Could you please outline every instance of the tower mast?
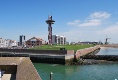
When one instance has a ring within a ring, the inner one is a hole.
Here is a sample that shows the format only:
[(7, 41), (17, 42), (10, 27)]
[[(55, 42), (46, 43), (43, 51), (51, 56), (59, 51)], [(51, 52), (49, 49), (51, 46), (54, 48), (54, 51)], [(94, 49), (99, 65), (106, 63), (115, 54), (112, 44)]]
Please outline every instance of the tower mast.
[(53, 25), (55, 21), (53, 19), (52, 21), (52, 16), (48, 16), (48, 20), (46, 20), (46, 22), (48, 25), (48, 44), (52, 44), (52, 23)]

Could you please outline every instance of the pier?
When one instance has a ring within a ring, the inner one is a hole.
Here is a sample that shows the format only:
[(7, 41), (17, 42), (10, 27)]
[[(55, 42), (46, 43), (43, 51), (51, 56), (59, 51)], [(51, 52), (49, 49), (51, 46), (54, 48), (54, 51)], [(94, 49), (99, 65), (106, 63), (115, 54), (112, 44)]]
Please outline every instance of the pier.
[(74, 54), (74, 50), (38, 50), (22, 49), (0, 49), (0, 56), (3, 57), (29, 57), (32, 62), (48, 63), (58, 64), (62, 64), (66, 65), (71, 64), (74, 62), (78, 63), (78, 61), (81, 57), (82, 56), (90, 53), (94, 51), (95, 51), (100, 48), (100, 46), (97, 46), (88, 48), (85, 49), (77, 50), (76, 54), (75, 52)]
[(1, 72), (5, 72), (3, 73), (2, 74), (1, 79), (4, 80), (42, 80), (39, 75), (32, 63), (28, 57), (27, 58), (25, 57), (0, 57), (0, 66)]

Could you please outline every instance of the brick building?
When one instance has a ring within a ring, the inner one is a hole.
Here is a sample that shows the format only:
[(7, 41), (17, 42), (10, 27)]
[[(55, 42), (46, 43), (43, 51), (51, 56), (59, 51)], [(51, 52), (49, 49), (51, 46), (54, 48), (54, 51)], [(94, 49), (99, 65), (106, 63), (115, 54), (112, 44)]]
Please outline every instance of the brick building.
[(40, 38), (32, 37), (32, 38), (26, 41), (26, 46), (29, 47), (40, 46), (38, 45), (46, 44), (46, 40), (45, 42), (44, 40)]

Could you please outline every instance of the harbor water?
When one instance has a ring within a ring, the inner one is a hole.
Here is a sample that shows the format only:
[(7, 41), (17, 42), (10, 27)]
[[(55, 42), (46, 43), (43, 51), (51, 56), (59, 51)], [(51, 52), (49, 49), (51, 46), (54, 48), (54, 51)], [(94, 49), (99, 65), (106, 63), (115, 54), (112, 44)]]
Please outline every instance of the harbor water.
[(96, 54), (99, 55), (118, 55), (118, 48), (105, 47), (101, 47), (101, 50)]
[[(42, 79), (43, 80), (50, 80), (50, 75), (51, 71), (53, 73), (52, 78), (52, 80), (118, 80), (118, 64), (114, 63), (108, 63), (110, 64), (106, 63), (101, 64), (85, 65), (67, 65), (51, 64), (37, 63), (33, 63), (35, 67), (40, 75)], [(113, 55), (111, 54), (115, 55), (118, 55), (118, 48), (102, 48), (98, 54), (99, 55), (111, 55), (109, 54)]]

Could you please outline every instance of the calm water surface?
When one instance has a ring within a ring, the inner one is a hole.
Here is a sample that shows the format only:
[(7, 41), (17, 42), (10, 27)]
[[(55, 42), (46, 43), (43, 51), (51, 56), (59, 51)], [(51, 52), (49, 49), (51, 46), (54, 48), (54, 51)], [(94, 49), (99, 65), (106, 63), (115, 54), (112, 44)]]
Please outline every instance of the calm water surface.
[(43, 80), (49, 80), (49, 76), (50, 72), (53, 72), (53, 80), (113, 80), (118, 79), (118, 64), (101, 64), (97, 65), (99, 64), (93, 65), (83, 65), (79, 66), (81, 65), (66, 66), (64, 65), (50, 64), (34, 63), (33, 63), (35, 67), (40, 75), (42, 79)]
[[(43, 80), (49, 80), (50, 72), (53, 72), (53, 80), (118, 80), (118, 64), (102, 64), (86, 65), (70, 65), (64, 66), (66, 65), (52, 64), (47, 64), (37, 63), (33, 63), (35, 67), (40, 75), (42, 79)], [(115, 54), (113, 55), (118, 55), (118, 48), (108, 48), (110, 49), (106, 48), (107, 49), (103, 48), (102, 48), (100, 52), (99, 51), (98, 55), (104, 54), (105, 55)]]
[(109, 48), (101, 47), (101, 50), (96, 54), (99, 55), (118, 55), (118, 48)]

